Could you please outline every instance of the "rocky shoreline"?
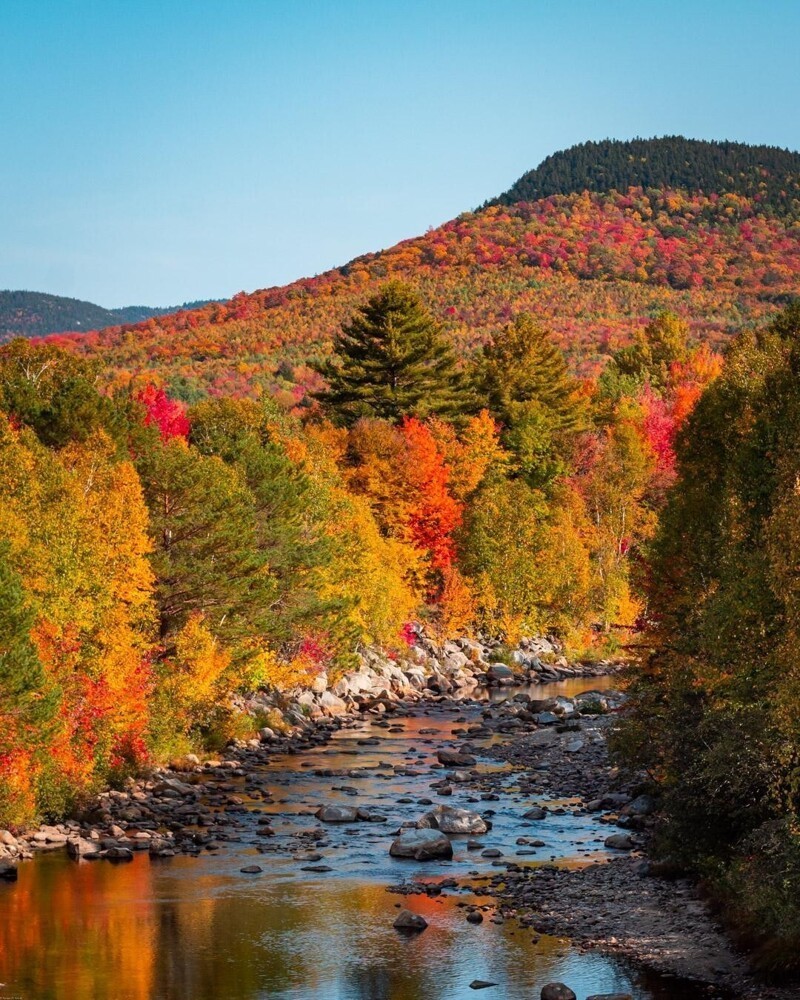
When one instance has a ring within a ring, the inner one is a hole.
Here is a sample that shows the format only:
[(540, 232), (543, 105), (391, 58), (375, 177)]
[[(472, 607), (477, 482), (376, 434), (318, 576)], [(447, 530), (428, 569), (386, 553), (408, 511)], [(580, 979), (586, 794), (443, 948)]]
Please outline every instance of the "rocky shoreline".
[(66, 850), (73, 859), (131, 861), (134, 851), (147, 850), (153, 857), (170, 857), (177, 853), (194, 854), (221, 846), (231, 834), (227, 825), (246, 809), (233, 781), (244, 777), (249, 797), (263, 796), (256, 778), (248, 771), (274, 754), (295, 753), (326, 743), (339, 728), (353, 724), (366, 713), (380, 715), (432, 699), (474, 697), (486, 687), (555, 682), (568, 678), (605, 675), (619, 668), (613, 662), (569, 663), (557, 641), (545, 638), (524, 639), (510, 654), (498, 643), (481, 643), (464, 637), (438, 646), (420, 630), (403, 658), (370, 648), (359, 654), (359, 668), (329, 682), (328, 674), (320, 673), (309, 687), (280, 695), (262, 690), (247, 698), (236, 698), (234, 709), (255, 716), (278, 720), (273, 727), (263, 726), (258, 739), (231, 742), (223, 757), (202, 761), (193, 753), (146, 778), (128, 781), (123, 790), (108, 790), (95, 797), (75, 819), (16, 832), (0, 829), (0, 880), (15, 881), (17, 863), (43, 851)]
[(561, 725), (518, 736), (488, 750), (489, 755), (509, 762), (530, 776), (528, 787), (552, 797), (570, 799), (572, 809), (599, 813), (602, 822), (611, 827), (605, 843), (616, 855), (609, 860), (574, 868), (553, 866), (524, 867), (512, 865), (483, 891), (495, 897), (503, 917), (515, 918), (538, 933), (566, 937), (580, 947), (617, 955), (651, 971), (720, 989), (714, 995), (745, 1000), (789, 1000), (798, 996), (797, 987), (772, 987), (751, 977), (745, 957), (735, 951), (700, 894), (697, 884), (688, 878), (660, 878), (647, 856), (647, 845), (657, 806), (634, 778), (624, 779), (610, 760), (606, 741), (615, 713), (571, 719), (564, 713)]

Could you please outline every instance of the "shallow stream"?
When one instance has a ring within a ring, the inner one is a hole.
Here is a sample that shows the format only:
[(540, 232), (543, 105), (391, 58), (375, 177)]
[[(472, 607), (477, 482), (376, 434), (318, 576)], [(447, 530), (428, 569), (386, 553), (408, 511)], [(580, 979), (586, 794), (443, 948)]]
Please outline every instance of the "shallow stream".
[[(478, 770), (499, 772), (493, 795), (455, 785), (453, 795), (443, 800), (429, 785), (442, 777), (435, 751), (461, 741), (452, 731), (480, 718), (481, 705), (469, 703), (459, 707), (417, 709), (415, 716), (339, 731), (327, 746), (296, 754), (275, 755), (261, 771), (264, 792), (273, 802), (247, 796), (242, 778), (237, 785), (245, 806), (225, 845), (196, 857), (152, 858), (144, 851), (127, 864), (69, 861), (60, 849), (20, 865), (18, 883), (0, 887), (0, 1000), (259, 1000), (273, 997), (288, 1000), (452, 1000), (480, 996), (493, 1000), (532, 1000), (549, 981), (567, 982), (581, 1000), (591, 994), (628, 992), (638, 1000), (687, 1000), (696, 995), (687, 986), (644, 977), (616, 961), (525, 930), (514, 921), (493, 924), (490, 909), (481, 925), (467, 923), (462, 902), (493, 903), (480, 895), (481, 878), (495, 875), (503, 862), (578, 864), (604, 856), (603, 840), (608, 831), (591, 815), (572, 816), (566, 801), (564, 813), (533, 825), (519, 817), (535, 801), (516, 792), (512, 769), (491, 760), (479, 761)], [(421, 863), (390, 859), (388, 848), (399, 823), (416, 819), (430, 807), (419, 799), (471, 808), (492, 819), (493, 829), (477, 840), (504, 853), (499, 862), (481, 857), (480, 849), (467, 849), (467, 837), (454, 837), (454, 860)], [(388, 818), (385, 823), (329, 824), (320, 843), (301, 836), (320, 826), (312, 813), (322, 803), (373, 806)], [(397, 895), (386, 888), (415, 880), (438, 881), (457, 877), (460, 886), (435, 895)], [(536, 698), (613, 686), (613, 679), (590, 679), (530, 688)], [(430, 925), (424, 933), (406, 937), (391, 927), (400, 905), (424, 915)], [(540, 837), (545, 845), (521, 856), (518, 836)], [(257, 820), (270, 815), (276, 836), (258, 837)], [(476, 992), (470, 985), (476, 979), (498, 984)], [(240, 869), (256, 863), (264, 871), (248, 875)]]

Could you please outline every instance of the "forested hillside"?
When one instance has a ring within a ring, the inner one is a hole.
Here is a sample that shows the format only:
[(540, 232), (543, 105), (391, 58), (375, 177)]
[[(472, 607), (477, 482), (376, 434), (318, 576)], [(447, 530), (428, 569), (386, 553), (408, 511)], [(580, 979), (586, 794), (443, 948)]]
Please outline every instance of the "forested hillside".
[[(668, 868), (704, 874), (742, 939), (766, 970), (796, 970), (800, 920), (795, 891), (800, 870), (797, 630), (798, 495), (800, 222), (796, 219), (791, 155), (706, 143), (688, 174), (678, 171), (679, 141), (648, 143), (653, 162), (632, 168), (612, 143), (604, 183), (638, 182), (622, 191), (567, 191), (470, 212), (427, 233), (314, 278), (103, 331), (15, 341), (0, 348), (0, 681), (0, 825), (62, 815), (89, 793), (189, 750), (214, 749), (236, 736), (252, 736), (258, 720), (235, 711), (232, 698), (259, 686), (278, 691), (342, 671), (370, 643), (400, 657), (424, 625), (433, 638), (477, 633), (510, 647), (524, 635), (552, 634), (580, 658), (616, 655), (632, 634), (643, 635), (647, 653), (632, 670), (635, 710), (617, 732), (617, 749), (664, 809), (651, 823)], [(539, 177), (566, 188), (581, 175), (582, 148)]]
[(237, 295), (230, 302), (155, 318), (135, 326), (115, 326), (99, 333), (57, 339), (60, 344), (88, 356), (99, 356), (115, 370), (119, 385), (135, 377), (161, 381), (171, 392), (190, 402), (209, 392), (255, 395), (275, 393), (290, 406), (320, 384), (308, 365), (326, 354), (338, 327), (386, 278), (402, 278), (418, 291), (462, 356), (469, 356), (509, 319), (523, 310), (539, 316), (578, 372), (588, 375), (601, 369), (609, 355), (665, 308), (689, 321), (694, 336), (718, 348), (740, 329), (759, 323), (796, 295), (800, 273), (800, 223), (763, 214), (758, 204), (740, 195), (695, 195), (635, 188), (623, 194), (557, 194), (537, 202), (491, 207), (459, 218), (380, 253), (365, 255), (336, 270), (286, 286)]
[[(136, 306), (107, 309), (90, 302), (38, 292), (3, 290), (0, 294), (0, 343), (18, 336), (28, 336), (32, 337), (67, 331), (87, 331), (121, 323), (134, 324), (155, 316), (175, 312), (177, 307), (159, 308)], [(204, 305), (205, 301), (185, 304), (182, 308), (192, 308)]]
[(738, 194), (753, 200), (761, 210), (797, 219), (800, 211), (800, 154), (777, 147), (686, 139), (680, 135), (660, 138), (587, 142), (550, 155), (536, 168), (524, 174), (511, 188), (491, 203), (510, 205), (522, 201), (531, 202), (557, 194), (592, 192), (627, 191), (630, 187), (682, 189), (691, 193)]

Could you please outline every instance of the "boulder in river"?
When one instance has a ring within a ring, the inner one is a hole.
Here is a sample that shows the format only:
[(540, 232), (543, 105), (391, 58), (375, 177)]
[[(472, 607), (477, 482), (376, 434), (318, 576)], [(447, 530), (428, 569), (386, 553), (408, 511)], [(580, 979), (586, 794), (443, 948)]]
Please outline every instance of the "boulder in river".
[(5, 861), (0, 861), (0, 880), (10, 882), (16, 882), (18, 877), (17, 867), (16, 865)]
[(543, 987), (541, 994), (541, 1000), (577, 1000), (576, 993), (563, 983), (550, 983)]
[(534, 820), (538, 821), (546, 818), (547, 814), (546, 810), (536, 804), (523, 814), (523, 818), (527, 820)]
[(394, 857), (409, 858), (419, 861), (430, 860), (440, 858), (448, 859), (453, 857), (452, 844), (447, 836), (439, 831), (431, 829), (413, 829), (403, 831), (392, 843), (390, 849), (390, 855)]
[(358, 817), (358, 809), (355, 807), (331, 805), (328, 805), (319, 807), (314, 816), (321, 821), (327, 823), (351, 823), (357, 821)]
[(604, 844), (606, 848), (617, 850), (626, 851), (632, 850), (634, 846), (632, 839), (626, 834), (614, 834), (605, 839)]
[(134, 857), (133, 851), (129, 848), (121, 846), (112, 846), (105, 851), (105, 858), (111, 861), (119, 862), (126, 861), (132, 861)]
[(491, 827), (491, 823), (485, 820), (477, 813), (465, 809), (438, 804), (435, 808), (425, 813), (417, 823), (419, 829), (437, 829), (444, 833), (453, 834), (479, 834), (486, 833)]
[(634, 1000), (632, 994), (626, 993), (615, 993), (613, 994), (597, 994), (587, 997), (587, 1000)]
[(68, 854), (72, 859), (88, 858), (98, 854), (100, 849), (97, 843), (87, 839), (79, 837), (75, 837), (68, 840), (66, 845)]
[(468, 767), (476, 765), (476, 760), (472, 755), (462, 752), (445, 748), (437, 751), (437, 758), (440, 763), (447, 766), (462, 767)]
[(412, 932), (420, 932), (425, 930), (429, 926), (424, 917), (407, 909), (402, 909), (393, 923), (393, 927), (398, 930)]

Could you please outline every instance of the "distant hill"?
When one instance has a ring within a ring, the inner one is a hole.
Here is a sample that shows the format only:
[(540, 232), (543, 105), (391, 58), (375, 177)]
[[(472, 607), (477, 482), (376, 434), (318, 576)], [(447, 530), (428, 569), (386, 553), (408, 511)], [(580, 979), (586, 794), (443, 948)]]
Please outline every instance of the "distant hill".
[(190, 309), (202, 306), (213, 300), (205, 300), (164, 308), (154, 308), (143, 306), (130, 306), (112, 309), (106, 309), (90, 302), (38, 292), (5, 290), (0, 292), (0, 342), (20, 336), (27, 337), (41, 336), (55, 333), (87, 331), (122, 324), (135, 324), (156, 316), (171, 314), (180, 309)]
[(655, 188), (678, 188), (693, 193), (739, 194), (751, 199), (762, 208), (783, 216), (800, 218), (800, 153), (776, 147), (729, 142), (704, 141), (673, 136), (660, 138), (587, 142), (550, 155), (536, 168), (526, 173), (506, 192), (488, 204), (510, 205), (520, 202), (531, 202), (554, 195), (588, 191), (606, 193), (613, 191), (626, 192), (630, 187)]
[[(800, 293), (800, 219), (787, 210), (798, 189), (792, 178), (799, 155), (769, 148), (669, 139), (617, 143), (589, 143), (549, 158), (526, 178), (548, 176), (548, 196), (529, 200), (536, 188), (519, 182), (504, 198), (380, 252), (363, 255), (336, 269), (280, 287), (238, 294), (227, 302), (150, 318), (135, 325), (120, 321), (101, 331), (52, 337), (70, 350), (104, 359), (119, 385), (133, 379), (158, 381), (187, 402), (209, 393), (259, 395), (267, 391), (292, 406), (320, 383), (309, 363), (325, 356), (341, 323), (388, 278), (398, 278), (415, 286), (461, 354), (468, 356), (521, 310), (537, 314), (580, 373), (592, 374), (658, 310), (668, 309), (688, 319), (695, 337), (719, 348), (740, 329), (760, 324)], [(623, 190), (595, 191), (584, 186), (601, 183)], [(757, 192), (751, 196), (725, 188), (750, 186)]]

